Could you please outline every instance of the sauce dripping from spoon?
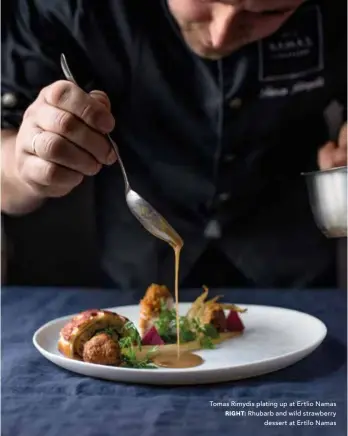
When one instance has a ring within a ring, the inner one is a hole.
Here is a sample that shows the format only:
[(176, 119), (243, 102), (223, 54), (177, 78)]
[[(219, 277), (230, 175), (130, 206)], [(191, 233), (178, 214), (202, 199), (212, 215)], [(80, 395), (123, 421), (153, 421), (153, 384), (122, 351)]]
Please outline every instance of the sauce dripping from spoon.
[(183, 246), (183, 241), (181, 240), (171, 245), (174, 251), (175, 259), (175, 295), (176, 317), (176, 323), (177, 345), (176, 353), (174, 352), (160, 353), (154, 358), (153, 362), (159, 366), (170, 368), (188, 368), (198, 366), (203, 363), (203, 359), (199, 356), (190, 352), (186, 351), (183, 353), (181, 353), (180, 348), (180, 327), (179, 320), (180, 322), (179, 311), (179, 272), (180, 258), (181, 250)]
[(177, 358), (179, 361), (180, 357), (180, 330), (179, 319), (180, 321), (179, 314), (179, 289), (178, 291), (179, 286), (178, 281), (179, 283), (179, 272), (180, 256), (181, 250), (183, 245), (177, 245), (172, 248), (174, 248), (175, 260), (175, 293), (176, 315), (176, 323), (177, 345)]

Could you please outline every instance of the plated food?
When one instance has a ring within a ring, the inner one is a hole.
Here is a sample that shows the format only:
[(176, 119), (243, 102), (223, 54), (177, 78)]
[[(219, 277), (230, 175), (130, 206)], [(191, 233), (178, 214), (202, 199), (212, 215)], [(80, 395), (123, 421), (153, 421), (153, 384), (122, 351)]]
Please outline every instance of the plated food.
[(58, 344), (59, 351), (67, 357), (95, 364), (134, 368), (183, 367), (197, 366), (204, 361), (201, 357), (190, 352), (202, 349), (211, 349), (214, 353), (214, 348), (220, 343), (242, 333), (244, 328), (240, 314), (246, 311), (232, 304), (221, 303), (219, 295), (207, 301), (208, 289), (204, 287), (204, 292), (194, 301), (185, 315), (179, 317), (174, 306), (174, 299), (166, 286), (152, 284), (147, 290), (140, 304), (139, 332), (133, 322), (121, 314), (99, 309), (93, 309), (85, 311), (75, 316), (61, 329)]

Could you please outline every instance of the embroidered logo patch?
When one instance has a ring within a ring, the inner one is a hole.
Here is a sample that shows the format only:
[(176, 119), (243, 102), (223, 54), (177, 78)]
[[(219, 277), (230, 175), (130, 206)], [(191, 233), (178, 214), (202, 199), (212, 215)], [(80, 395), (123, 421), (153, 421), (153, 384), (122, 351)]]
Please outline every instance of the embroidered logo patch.
[(259, 41), (258, 45), (259, 55), (259, 70), (258, 74), (260, 82), (268, 82), (295, 79), (305, 77), (311, 74), (318, 73), (323, 70), (324, 66), (323, 27), (321, 9), (316, 5), (308, 5), (288, 20), (282, 29), (275, 34), (263, 40)]

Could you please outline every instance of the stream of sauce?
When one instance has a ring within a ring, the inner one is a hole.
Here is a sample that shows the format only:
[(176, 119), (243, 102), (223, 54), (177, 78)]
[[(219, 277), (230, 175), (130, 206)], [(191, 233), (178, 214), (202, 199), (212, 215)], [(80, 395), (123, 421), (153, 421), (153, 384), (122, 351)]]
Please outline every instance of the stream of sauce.
[(192, 353), (188, 352), (181, 353), (180, 347), (179, 302), (179, 272), (180, 256), (181, 250), (184, 244), (181, 238), (166, 221), (166, 220), (153, 209), (145, 205), (139, 211), (142, 218), (146, 220), (154, 220), (158, 222), (156, 227), (158, 231), (154, 233), (151, 231), (154, 235), (168, 242), (168, 240), (173, 242), (169, 242), (174, 251), (175, 259), (175, 294), (176, 316), (176, 321), (177, 347), (176, 353), (160, 352), (153, 360), (157, 365), (172, 368), (187, 368), (200, 365), (203, 361), (200, 357)]
[(175, 257), (175, 294), (176, 316), (176, 325), (177, 343), (177, 347), (176, 352), (172, 352), (160, 353), (154, 358), (154, 363), (159, 366), (170, 368), (188, 368), (198, 366), (203, 363), (203, 359), (199, 356), (190, 352), (186, 351), (183, 353), (181, 353), (180, 346), (180, 330), (179, 319), (180, 321), (179, 312), (179, 275), (180, 255), (183, 244), (180, 240), (180, 243), (173, 244), (173, 248)]
[(175, 293), (176, 315), (176, 323), (177, 343), (177, 360), (180, 360), (180, 335), (179, 314), (179, 281), (179, 274), (180, 256), (182, 245), (177, 245), (172, 248), (174, 248), (175, 260)]

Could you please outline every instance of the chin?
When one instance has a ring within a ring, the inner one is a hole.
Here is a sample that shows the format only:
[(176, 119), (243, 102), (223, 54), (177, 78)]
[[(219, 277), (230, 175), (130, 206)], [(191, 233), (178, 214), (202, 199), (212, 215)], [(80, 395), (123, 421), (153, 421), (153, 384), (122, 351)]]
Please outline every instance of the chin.
[(218, 53), (213, 53), (202, 51), (192, 50), (196, 53), (195, 54), (202, 58), (210, 60), (218, 60), (228, 55), (216, 54)]
[(200, 45), (190, 45), (191, 50), (200, 57), (212, 60), (217, 60), (228, 56), (232, 53), (240, 48), (246, 44), (235, 44), (232, 46), (227, 47), (229, 48), (216, 48), (208, 47)]
[(225, 43), (215, 47), (202, 35), (193, 35), (187, 32), (184, 36), (187, 44), (194, 53), (203, 58), (213, 60), (217, 60), (228, 56), (239, 49), (251, 42), (247, 37), (238, 39), (234, 38), (233, 41), (225, 42)]

